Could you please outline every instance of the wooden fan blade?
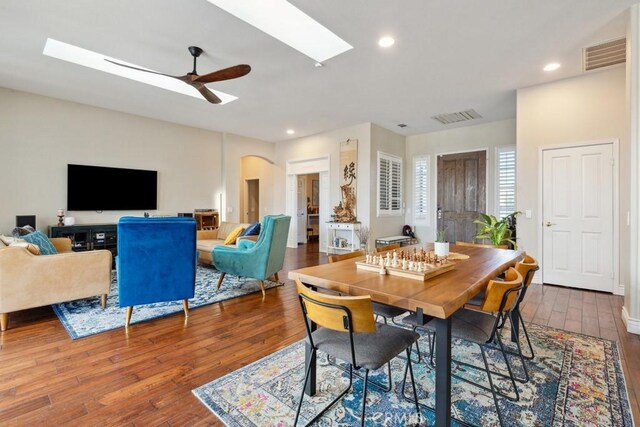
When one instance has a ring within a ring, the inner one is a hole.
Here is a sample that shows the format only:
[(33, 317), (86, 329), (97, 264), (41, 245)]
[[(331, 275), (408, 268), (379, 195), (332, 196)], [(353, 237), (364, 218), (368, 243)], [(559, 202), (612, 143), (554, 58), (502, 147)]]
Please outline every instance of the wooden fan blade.
[(221, 99), (219, 98), (212, 92), (202, 83), (196, 82), (191, 83), (191, 85), (198, 90), (205, 99), (211, 103), (216, 104), (217, 104), (221, 103)]
[(168, 77), (176, 78), (181, 79), (181, 77), (179, 76), (175, 76), (157, 72), (145, 69), (132, 66), (120, 63), (104, 58), (103, 57), (104, 60), (113, 64), (116, 65), (132, 69), (149, 73), (151, 73)]
[(238, 65), (223, 69), (207, 74), (198, 76), (193, 79), (194, 82), (207, 83), (232, 79), (236, 78), (241, 77), (247, 74), (251, 71), (251, 66), (244, 64)]

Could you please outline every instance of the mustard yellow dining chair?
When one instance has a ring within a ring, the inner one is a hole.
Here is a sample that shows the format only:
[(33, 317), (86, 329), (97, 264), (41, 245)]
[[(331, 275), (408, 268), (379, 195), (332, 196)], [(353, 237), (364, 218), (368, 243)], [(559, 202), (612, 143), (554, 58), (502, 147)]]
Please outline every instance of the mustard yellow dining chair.
[(376, 253), (378, 253), (392, 250), (397, 249), (401, 247), (400, 243), (393, 243), (395, 244), (390, 244), (382, 246), (376, 247), (375, 249)]

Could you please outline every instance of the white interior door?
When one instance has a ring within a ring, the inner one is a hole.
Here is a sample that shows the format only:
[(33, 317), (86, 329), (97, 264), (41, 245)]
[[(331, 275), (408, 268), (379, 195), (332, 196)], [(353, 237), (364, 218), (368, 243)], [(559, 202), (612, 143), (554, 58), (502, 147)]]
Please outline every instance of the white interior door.
[(297, 243), (306, 243), (307, 241), (306, 233), (307, 225), (307, 218), (306, 185), (307, 181), (306, 176), (300, 174), (297, 178), (297, 208), (296, 212), (297, 218)]
[(543, 150), (543, 234), (543, 257), (542, 261), (543, 279), (545, 283), (609, 292), (613, 292), (614, 277), (613, 264), (613, 144), (601, 144), (575, 147)]

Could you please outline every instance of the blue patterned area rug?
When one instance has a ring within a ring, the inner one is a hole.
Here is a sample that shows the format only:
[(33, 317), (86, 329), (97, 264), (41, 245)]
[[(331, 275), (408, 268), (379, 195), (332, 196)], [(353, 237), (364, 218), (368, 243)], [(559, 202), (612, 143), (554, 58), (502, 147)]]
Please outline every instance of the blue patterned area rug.
[[(616, 342), (537, 325), (531, 323), (528, 329), (535, 349), (535, 360), (526, 362), (532, 380), (525, 384), (518, 383), (521, 399), (515, 403), (499, 397), (500, 406), (506, 426), (574, 426), (578, 425), (611, 426), (634, 426)], [(304, 378), (304, 344), (300, 341), (269, 356), (193, 390), (195, 396), (228, 426), (292, 426)], [(393, 391), (386, 393), (370, 386), (367, 396), (367, 425), (384, 426), (406, 425), (416, 422), (415, 407), (411, 401), (403, 400), (399, 395), (406, 358), (396, 357), (392, 363)], [(491, 393), (454, 378), (452, 386), (452, 414), (455, 425), (461, 425), (460, 420), (469, 425), (486, 426), (499, 425)], [(348, 385), (348, 374), (327, 363), (325, 354), (318, 357), (318, 383), (316, 396), (305, 398), (298, 424), (303, 425)], [(323, 426), (349, 426), (359, 424), (360, 405), (362, 394), (362, 380), (355, 378), (353, 390), (330, 409), (316, 424)], [(413, 364), (420, 402), (434, 408), (435, 372), (422, 362)], [(482, 365), (479, 346), (453, 339), (453, 358)], [(452, 367), (452, 371), (476, 382), (488, 385), (486, 374), (458, 365)], [(433, 412), (422, 408), (422, 425), (433, 425), (435, 421)], [(495, 369), (505, 364), (496, 362), (502, 357), (490, 350), (489, 354)], [(427, 338), (423, 337), (420, 342), (420, 350), (428, 349)], [(500, 387), (506, 388), (506, 383), (499, 382)], [(411, 396), (409, 384), (405, 392)]]
[[(118, 304), (118, 289), (115, 269), (112, 274), (112, 285), (107, 301), (107, 307), (103, 310), (100, 304), (100, 297), (80, 300), (52, 305), (53, 309), (72, 339), (80, 338), (118, 328), (124, 327), (126, 308), (120, 308)], [(196, 279), (195, 298), (188, 300), (190, 309), (235, 298), (260, 291), (259, 281), (249, 278), (242, 278), (230, 274), (226, 275), (219, 291), (216, 288), (220, 273), (212, 267), (198, 265), (196, 271)], [(134, 306), (131, 324), (166, 316), (183, 311), (182, 299), (178, 301), (166, 302)], [(265, 288), (270, 289), (284, 284), (265, 279)]]

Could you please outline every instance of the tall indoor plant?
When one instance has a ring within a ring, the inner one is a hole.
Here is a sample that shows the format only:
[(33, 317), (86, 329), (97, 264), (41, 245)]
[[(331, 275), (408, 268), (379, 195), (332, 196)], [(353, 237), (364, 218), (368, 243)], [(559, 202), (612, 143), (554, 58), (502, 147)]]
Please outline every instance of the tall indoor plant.
[(501, 219), (489, 214), (480, 214), (480, 217), (473, 222), (479, 226), (477, 234), (473, 237), (477, 240), (484, 239), (489, 240), (492, 245), (507, 245), (513, 249), (517, 249), (517, 244), (515, 240), (515, 217), (522, 212), (519, 211), (515, 211)]

